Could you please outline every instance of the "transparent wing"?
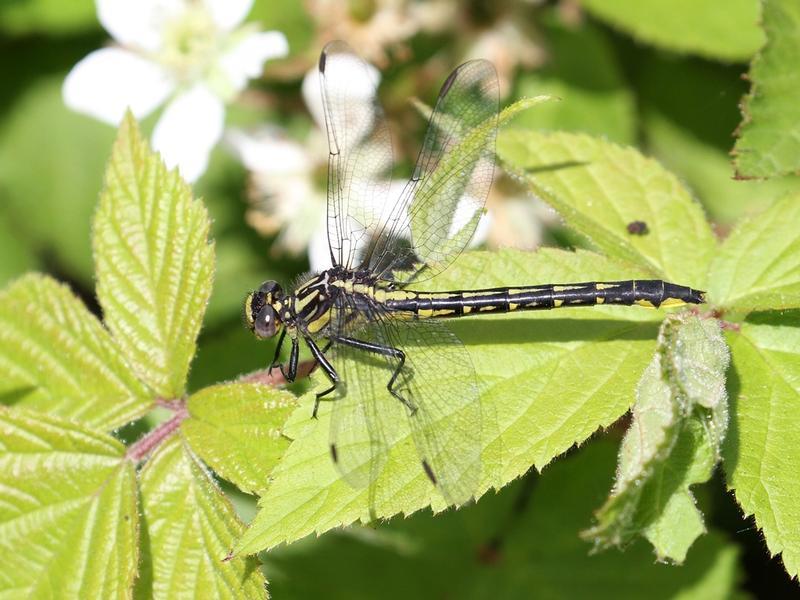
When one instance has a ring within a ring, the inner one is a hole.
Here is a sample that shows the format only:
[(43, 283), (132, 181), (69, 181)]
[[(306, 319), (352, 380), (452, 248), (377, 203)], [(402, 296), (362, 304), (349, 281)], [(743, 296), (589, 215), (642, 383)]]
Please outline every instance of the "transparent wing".
[(344, 42), (331, 42), (323, 50), (320, 57), (319, 68), (322, 98), (329, 148), (327, 219), (328, 240), (333, 264), (352, 267), (356, 256), (363, 255), (372, 235), (381, 219), (381, 214), (387, 198), (392, 166), (392, 148), (390, 134), (377, 99), (378, 71), (360, 59)]
[(403, 349), (406, 354), (405, 364), (394, 388), (414, 408), (405, 410), (422, 467), (432, 479), (449, 504), (462, 504), (473, 498), (479, 486), (481, 477), (482, 417), (475, 372), (469, 356), (460, 340), (441, 322), (431, 320), (399, 321), (384, 317), (377, 332), (387, 345)]
[(386, 386), (399, 363), (398, 359), (336, 344), (334, 354), (334, 363), (344, 383), (335, 402), (330, 441), (336, 446), (339, 469), (350, 483), (362, 486), (377, 479), (385, 466), (389, 448), (410, 433), (416, 446), (420, 471), (428, 474), (449, 504), (463, 504), (474, 496), (481, 481), (482, 418), (474, 369), (469, 356), (458, 338), (441, 323), (434, 321), (402, 321), (374, 306), (368, 320), (343, 327), (339, 334), (385, 347), (401, 349), (405, 354), (405, 362), (394, 388), (406, 401), (406, 405), (388, 392)]
[[(345, 480), (352, 486), (357, 488), (364, 487), (377, 480), (388, 458), (388, 444), (383, 420), (392, 416), (381, 413), (381, 400), (370, 401), (386, 384), (379, 375), (385, 370), (385, 361), (383, 357), (372, 355), (346, 345), (334, 344), (330, 353), (330, 357), (340, 377), (340, 383), (331, 399), (333, 403), (330, 436), (331, 450), (335, 464)], [(347, 297), (342, 297), (335, 309), (337, 322), (332, 326), (342, 335), (356, 324), (352, 320), (364, 315), (358, 313)], [(403, 418), (395, 406), (389, 404), (386, 408), (395, 412), (395, 417)]]
[[(379, 228), (367, 261), (369, 269), (382, 276), (415, 260), (427, 264), (426, 279), (445, 269), (456, 258), (471, 239), (482, 213), (493, 180), (499, 98), (496, 72), (490, 61), (472, 60), (458, 67), (443, 84), (429, 122), (428, 129), (412, 177)], [(403, 244), (403, 239), (411, 239), (411, 245)]]

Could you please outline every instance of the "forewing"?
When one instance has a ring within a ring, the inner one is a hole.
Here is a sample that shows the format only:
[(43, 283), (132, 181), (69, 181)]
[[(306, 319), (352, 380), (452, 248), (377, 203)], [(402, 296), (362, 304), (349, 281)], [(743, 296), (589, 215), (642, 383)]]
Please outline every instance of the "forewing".
[[(372, 271), (384, 276), (399, 265), (408, 264), (412, 258), (427, 264), (425, 277), (429, 278), (447, 268), (469, 242), (482, 215), (493, 177), (499, 100), (497, 76), (493, 64), (484, 60), (474, 60), (463, 64), (454, 71), (442, 86), (430, 119), (427, 132), (411, 179), (379, 230), (370, 262)], [(411, 247), (401, 251), (403, 238), (411, 238)]]
[(361, 60), (344, 42), (332, 42), (325, 47), (320, 57), (319, 68), (323, 104), (329, 149), (327, 216), (327, 231), (332, 263), (352, 267), (356, 256), (361, 256), (381, 221), (381, 214), (387, 198), (392, 166), (392, 150), (390, 134), (377, 98), (378, 71)]

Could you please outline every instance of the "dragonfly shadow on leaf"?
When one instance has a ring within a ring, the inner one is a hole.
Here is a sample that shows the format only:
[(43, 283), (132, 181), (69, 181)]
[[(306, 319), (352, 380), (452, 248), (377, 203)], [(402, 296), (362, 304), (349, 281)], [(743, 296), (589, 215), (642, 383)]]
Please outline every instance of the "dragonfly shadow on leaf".
[(12, 406), (23, 400), (38, 389), (38, 386), (21, 386), (7, 390), (0, 393), (0, 405)]
[(495, 319), (483, 321), (474, 321), (467, 323), (448, 323), (453, 332), (467, 345), (483, 344), (490, 340), (492, 344), (521, 344), (583, 341), (599, 343), (616, 340), (657, 340), (659, 322), (606, 319), (589, 320), (585, 319), (549, 319)]
[(525, 168), (525, 173), (530, 174), (534, 174), (543, 173), (578, 167), (588, 166), (592, 163), (589, 161), (580, 161), (575, 160), (571, 161), (564, 161), (533, 167), (529, 167)]

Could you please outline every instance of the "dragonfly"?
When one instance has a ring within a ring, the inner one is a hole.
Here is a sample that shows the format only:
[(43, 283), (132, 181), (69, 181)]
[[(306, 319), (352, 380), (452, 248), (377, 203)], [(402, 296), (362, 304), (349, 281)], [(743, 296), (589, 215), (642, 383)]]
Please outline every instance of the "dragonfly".
[[(493, 180), (499, 102), (497, 73), (489, 60), (470, 60), (455, 69), (440, 88), (411, 177), (399, 194), (390, 195), (389, 179), (394, 160), (390, 131), (378, 101), (375, 72), (343, 42), (331, 42), (321, 53), (318, 67), (329, 149), (327, 204), (327, 231), (331, 268), (306, 275), (286, 291), (276, 281), (267, 281), (245, 298), (245, 322), (259, 339), (279, 337), (271, 368), (279, 368), (288, 382), (296, 379), (301, 342), (306, 345), (328, 382), (317, 394), (312, 417), (316, 417), (321, 401), (331, 400), (330, 456), (345, 480), (357, 487), (373, 484), (387, 464), (396, 419), (406, 419), (422, 472), (450, 504), (463, 504), (473, 497), (481, 481), (484, 418), (474, 366), (465, 347), (447, 325), (449, 319), (491, 314), (605, 304), (654, 307), (704, 303), (704, 292), (661, 280), (596, 281), (464, 290), (421, 291), (418, 283), (431, 282), (454, 262), (473, 237)], [(285, 340), (292, 341), (286, 365), (279, 362)]]

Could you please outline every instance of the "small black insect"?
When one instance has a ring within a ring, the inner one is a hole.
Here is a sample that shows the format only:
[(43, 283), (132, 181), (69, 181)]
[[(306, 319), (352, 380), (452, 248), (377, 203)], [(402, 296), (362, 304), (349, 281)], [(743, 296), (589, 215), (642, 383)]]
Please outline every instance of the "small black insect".
[(649, 230), (646, 222), (638, 220), (636, 220), (627, 224), (626, 229), (629, 234), (642, 236), (648, 234)]

